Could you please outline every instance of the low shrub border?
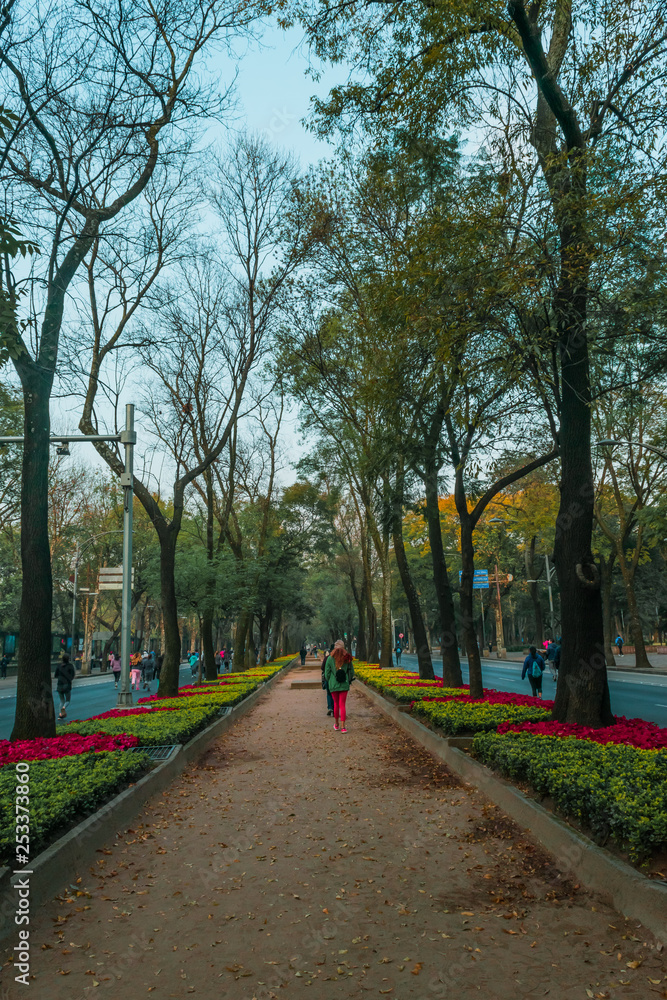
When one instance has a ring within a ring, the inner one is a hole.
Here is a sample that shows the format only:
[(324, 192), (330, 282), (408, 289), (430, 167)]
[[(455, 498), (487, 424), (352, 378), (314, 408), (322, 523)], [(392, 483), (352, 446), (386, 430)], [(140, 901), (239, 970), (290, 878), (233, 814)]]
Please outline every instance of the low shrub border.
[[(503, 692), (485, 691), (484, 699), (471, 700), (467, 694), (442, 688), (437, 695), (432, 691), (411, 702), (411, 713), (428, 721), (448, 736), (473, 732), (472, 754), (505, 776), (528, 785), (536, 794), (550, 797), (558, 811), (591, 831), (595, 838), (602, 841), (612, 838), (634, 863), (639, 863), (667, 845), (667, 730), (645, 720), (620, 718), (615, 726), (599, 729), (555, 722), (550, 719), (553, 702)], [(383, 695), (408, 692), (412, 689), (385, 686)], [(375, 676), (361, 666), (360, 675)]]
[(556, 856), (562, 869), (571, 872), (584, 884), (610, 901), (614, 907), (626, 917), (639, 920), (663, 942), (665, 931), (665, 913), (667, 909), (667, 886), (651, 880), (589, 839), (511, 783), (434, 731), (425, 727), (420, 721), (391, 703), (369, 685), (362, 683), (359, 689), (399, 726), (441, 760), (464, 781), (473, 784), (515, 821), (537, 842)]
[(595, 837), (604, 844), (610, 836), (634, 863), (642, 862), (667, 844), (667, 750), (640, 750), (632, 746), (600, 742), (568, 736), (550, 736), (511, 731), (506, 733), (478, 733), (473, 739), (473, 756), (513, 780), (527, 783), (539, 795), (550, 797), (558, 810), (567, 817), (590, 829)]
[[(48, 760), (34, 760), (30, 767), (30, 852), (32, 857), (61, 830), (82, 815), (92, 812), (130, 782), (141, 776), (149, 768), (150, 760), (145, 754), (137, 753), (128, 754), (116, 751), (92, 752)], [(12, 860), (16, 850), (15, 839), (16, 830), (15, 799), (16, 774), (13, 767), (5, 767), (0, 770), (0, 861), (13, 867)]]

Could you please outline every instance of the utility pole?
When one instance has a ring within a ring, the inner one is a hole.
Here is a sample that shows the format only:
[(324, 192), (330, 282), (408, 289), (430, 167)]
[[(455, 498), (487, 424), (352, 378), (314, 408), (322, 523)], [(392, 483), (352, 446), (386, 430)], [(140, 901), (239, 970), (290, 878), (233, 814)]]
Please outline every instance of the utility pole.
[(127, 707), (134, 704), (130, 687), (131, 623), (132, 578), (133, 487), (133, 455), (136, 442), (136, 433), (134, 429), (134, 404), (126, 404), (126, 429), (120, 434), (120, 441), (124, 445), (125, 457), (124, 473), (120, 474), (124, 497), (123, 536), (122, 619), (121, 634), (121, 679), (117, 702), (117, 707)]

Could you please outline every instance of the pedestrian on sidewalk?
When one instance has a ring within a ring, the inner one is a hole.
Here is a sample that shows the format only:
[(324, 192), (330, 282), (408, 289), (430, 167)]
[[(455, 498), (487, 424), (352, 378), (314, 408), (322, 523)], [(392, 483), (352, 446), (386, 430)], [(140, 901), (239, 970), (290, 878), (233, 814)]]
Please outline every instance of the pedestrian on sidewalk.
[(153, 651), (149, 651), (142, 661), (142, 667), (143, 683), (144, 690), (151, 691), (151, 685), (154, 675), (155, 664)]
[(7, 669), (9, 661), (7, 656), (3, 655), (0, 659), (0, 677), (5, 679), (7, 675)]
[(327, 659), (325, 669), (325, 677), (333, 699), (334, 729), (343, 732), (347, 732), (346, 723), (346, 699), (351, 683), (355, 677), (352, 661), (352, 656), (346, 650), (343, 640), (339, 639), (335, 643), (331, 653)]
[(307, 654), (307, 650), (305, 644), (302, 644), (299, 653), (301, 660), (301, 666), (305, 665), (306, 656)]
[(141, 655), (138, 651), (130, 656), (130, 664), (131, 668), (130, 673), (131, 689), (135, 689), (138, 691), (140, 689), (141, 669)]
[(192, 676), (194, 677), (198, 670), (199, 662), (199, 657), (197, 652), (193, 651), (189, 658), (190, 667)]
[(327, 697), (327, 716), (332, 716), (334, 709), (334, 703), (332, 695), (329, 689), (328, 682), (325, 673), (326, 664), (329, 655), (329, 651), (325, 649), (322, 661), (321, 660), (322, 688), (326, 691)]
[(120, 654), (116, 652), (111, 652), (110, 655), (111, 659), (110, 663), (114, 678), (115, 687), (117, 690), (121, 672), (121, 661)]
[(75, 668), (70, 659), (69, 654), (62, 653), (60, 661), (57, 665), (54, 673), (54, 677), (57, 681), (57, 690), (61, 704), (59, 715), (59, 719), (63, 719), (67, 716), (67, 711), (71, 698), (72, 683), (75, 675)]
[(617, 647), (619, 656), (623, 656), (623, 647), (624, 641), (620, 633), (615, 640), (615, 644)]
[(556, 643), (552, 640), (550, 640), (546, 649), (546, 658), (550, 668), (554, 682), (557, 678), (557, 668), (555, 662), (557, 648)]
[(395, 651), (397, 666), (401, 667), (400, 666), (402, 651), (400, 644), (401, 643), (397, 643), (395, 650)]
[(522, 681), (528, 675), (529, 680), (533, 696), (542, 698), (542, 675), (545, 668), (545, 663), (543, 658), (537, 651), (535, 646), (530, 646), (529, 652), (524, 661), (522, 673)]

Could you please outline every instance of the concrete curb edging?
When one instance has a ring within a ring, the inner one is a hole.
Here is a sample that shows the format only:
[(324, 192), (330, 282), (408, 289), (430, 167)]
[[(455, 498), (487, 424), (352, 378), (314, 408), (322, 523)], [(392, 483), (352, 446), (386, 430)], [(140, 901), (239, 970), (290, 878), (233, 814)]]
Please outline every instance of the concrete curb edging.
[[(296, 661), (292, 660), (222, 717), (217, 719), (186, 744), (178, 747), (171, 756), (67, 832), (30, 861), (30, 899), (32, 912), (62, 889), (77, 871), (90, 864), (97, 852), (115, 838), (115, 831), (131, 823), (148, 799), (168, 786), (185, 768), (190, 762), (201, 756), (209, 744), (245, 715), (271, 687), (275, 681), (291, 669)], [(0, 946), (18, 930), (14, 920), (17, 903), (16, 883), (23, 877), (6, 867), (0, 869)]]
[(585, 837), (489, 768), (470, 757), (410, 715), (389, 704), (383, 696), (358, 679), (359, 688), (368, 699), (379, 707), (381, 711), (448, 766), (455, 774), (476, 787), (526, 831), (530, 838), (554, 855), (559, 869), (573, 874), (587, 887), (609, 902), (624, 916), (638, 920), (663, 943), (667, 943), (667, 886), (653, 882)]

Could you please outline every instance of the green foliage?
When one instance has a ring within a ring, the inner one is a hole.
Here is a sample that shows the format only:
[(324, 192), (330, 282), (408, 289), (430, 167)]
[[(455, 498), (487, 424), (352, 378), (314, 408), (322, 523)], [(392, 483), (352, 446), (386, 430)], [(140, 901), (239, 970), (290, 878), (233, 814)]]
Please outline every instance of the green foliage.
[[(111, 734), (125, 733), (137, 736), (143, 746), (184, 744), (213, 721), (219, 714), (220, 709), (218, 705), (205, 700), (203, 704), (196, 706), (187, 705), (177, 711), (170, 711), (86, 721), (75, 721), (63, 728), (62, 732), (75, 732), (85, 735), (100, 732)], [(180, 699), (181, 702), (188, 702), (193, 699)]]
[(483, 703), (470, 704), (456, 701), (444, 702), (426, 702), (420, 701), (415, 704), (413, 711), (416, 715), (421, 715), (440, 728), (449, 736), (465, 732), (479, 732), (495, 730), (500, 723), (505, 722), (543, 721), (551, 718), (551, 711), (536, 707), (526, 706), (502, 705)]
[[(142, 753), (110, 752), (88, 753), (46, 761), (30, 762), (30, 853), (32, 857), (60, 832), (99, 807), (112, 796), (144, 773), (149, 765), (149, 758)], [(16, 827), (15, 802), (16, 772), (12, 765), (0, 768), (0, 862), (14, 867)]]
[(559, 811), (588, 828), (603, 842), (611, 836), (636, 862), (667, 846), (667, 752), (639, 749), (623, 745), (601, 744), (592, 741), (518, 733), (475, 735), (472, 752), (482, 761), (513, 780), (526, 782), (540, 795), (550, 797)]

